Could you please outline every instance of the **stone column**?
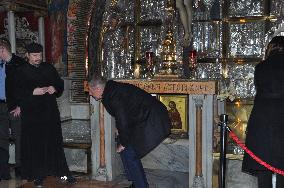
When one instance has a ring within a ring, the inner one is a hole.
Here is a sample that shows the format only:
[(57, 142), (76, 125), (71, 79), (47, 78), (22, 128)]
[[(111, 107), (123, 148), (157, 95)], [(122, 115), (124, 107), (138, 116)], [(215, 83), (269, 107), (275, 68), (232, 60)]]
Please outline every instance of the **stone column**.
[(99, 133), (94, 136), (98, 137), (94, 142), (99, 141), (98, 144), (96, 144), (97, 147), (93, 149), (99, 150), (97, 152), (97, 156), (93, 156), (98, 158), (99, 159), (95, 162), (97, 163), (97, 162), (99, 163), (95, 165), (96, 167), (93, 172), (96, 174), (93, 174), (93, 178), (100, 181), (107, 181), (107, 174), (105, 156), (105, 131), (104, 112), (104, 107), (100, 101), (98, 105), (97, 103), (97, 108), (93, 110), (97, 110), (98, 112), (98, 124), (96, 125), (98, 128), (96, 131)]
[(45, 51), (45, 39), (44, 24), (44, 17), (42, 16), (41, 15), (38, 19), (38, 30), (39, 36), (38, 41), (43, 47), (43, 55), (42, 53), (43, 62), (46, 62)]
[[(213, 120), (213, 107), (214, 95), (189, 95), (189, 146), (189, 183), (190, 187), (205, 187), (212, 188), (212, 174), (213, 156), (212, 152)], [(200, 134), (200, 125), (202, 126)]]
[(92, 179), (103, 181), (112, 181), (116, 177), (121, 174), (122, 174), (123, 170), (119, 156), (116, 152), (115, 135), (114, 137), (115, 131), (115, 121), (113, 117), (108, 114), (104, 107), (101, 103), (96, 101), (92, 97), (91, 100), (91, 124), (92, 152)]
[(43, 46), (43, 50), (42, 57), (43, 62), (46, 62), (45, 43), (45, 32), (44, 17), (46, 17), (47, 13), (44, 11), (35, 11), (34, 14), (34, 16), (38, 18), (38, 40), (37, 42)]
[(195, 176), (193, 182), (193, 188), (205, 188), (204, 179), (202, 173), (202, 115), (203, 97), (195, 97), (194, 100), (195, 101), (196, 115), (196, 153), (195, 174)]
[(99, 119), (100, 117), (100, 103), (96, 101), (91, 97), (90, 98), (90, 103), (91, 119), (90, 117), (91, 123), (90, 121), (91, 127), (91, 136), (92, 142), (91, 151), (91, 155), (92, 173), (92, 179), (96, 179), (96, 178), (98, 175), (98, 170), (100, 167), (100, 125)]
[(16, 40), (15, 21), (14, 8), (16, 7), (10, 6), (7, 14), (8, 20), (8, 32), (9, 40), (11, 45), (11, 49), (12, 53), (16, 53)]
[(100, 168), (105, 168), (106, 165), (105, 160), (105, 137), (104, 120), (104, 108), (101, 102), (99, 105), (99, 119), (100, 135), (100, 149), (99, 147), (100, 151)]

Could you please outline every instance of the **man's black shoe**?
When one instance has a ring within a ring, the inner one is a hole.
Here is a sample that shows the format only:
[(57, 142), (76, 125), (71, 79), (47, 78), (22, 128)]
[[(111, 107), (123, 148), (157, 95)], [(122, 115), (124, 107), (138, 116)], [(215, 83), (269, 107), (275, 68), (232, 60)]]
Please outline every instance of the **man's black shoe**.
[(37, 179), (35, 179), (34, 182), (34, 187), (39, 188), (43, 187), (43, 179), (41, 178)]
[(77, 183), (76, 177), (75, 179), (73, 176), (68, 176), (66, 181), (71, 184), (73, 184)]

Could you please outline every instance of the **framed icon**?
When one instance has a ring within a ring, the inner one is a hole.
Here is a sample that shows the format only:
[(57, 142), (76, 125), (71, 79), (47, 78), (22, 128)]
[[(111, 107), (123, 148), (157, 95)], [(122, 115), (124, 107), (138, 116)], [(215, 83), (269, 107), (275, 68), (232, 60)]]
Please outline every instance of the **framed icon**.
[(158, 99), (166, 106), (171, 120), (171, 130), (172, 134), (179, 135), (182, 137), (187, 137), (188, 135), (188, 96), (186, 95), (158, 95)]

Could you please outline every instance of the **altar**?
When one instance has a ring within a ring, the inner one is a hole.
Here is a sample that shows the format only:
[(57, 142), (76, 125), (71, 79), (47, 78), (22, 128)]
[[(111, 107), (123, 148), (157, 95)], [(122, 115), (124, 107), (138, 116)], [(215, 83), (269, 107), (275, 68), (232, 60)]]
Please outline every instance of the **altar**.
[[(117, 81), (132, 84), (137, 86), (152, 94), (157, 94), (161, 95), (166, 94), (172, 94), (177, 95), (182, 94), (187, 96), (188, 100), (187, 106), (188, 126), (188, 136), (186, 139), (182, 139), (183, 145), (188, 148), (187, 163), (182, 163), (184, 171), (188, 172), (189, 186), (192, 187), (212, 187), (212, 170), (213, 160), (212, 147), (213, 121), (215, 105), (215, 95), (217, 91), (217, 82), (208, 80), (198, 80), (176, 79), (167, 80), (143, 79), (135, 79), (133, 80), (115, 80)], [(92, 178), (98, 180), (112, 180), (119, 175), (123, 173), (122, 167), (119, 156), (116, 152), (114, 135), (115, 133), (115, 119), (108, 114), (101, 103), (91, 99), (91, 121), (92, 147)], [(142, 162), (145, 168), (151, 168), (151, 162), (148, 161), (152, 159), (148, 155), (156, 155), (151, 153), (143, 157)], [(165, 158), (160, 158), (161, 161), (164, 160), (163, 164), (170, 165), (170, 162)], [(171, 144), (167, 138), (163, 143), (167, 144)], [(178, 170), (177, 168), (167, 168), (173, 171)], [(171, 158), (170, 160), (180, 160), (177, 158)]]

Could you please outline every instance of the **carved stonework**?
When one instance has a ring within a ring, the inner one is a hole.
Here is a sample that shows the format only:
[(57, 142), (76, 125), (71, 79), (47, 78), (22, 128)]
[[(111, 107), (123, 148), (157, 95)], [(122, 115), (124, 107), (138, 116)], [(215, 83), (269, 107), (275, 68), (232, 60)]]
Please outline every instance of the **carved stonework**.
[(101, 168), (98, 169), (95, 175), (95, 179), (99, 181), (107, 181), (107, 172), (106, 168), (101, 167)]
[(200, 97), (202, 96), (197, 96), (199, 97), (193, 97), (194, 103), (195, 101), (195, 106), (198, 107), (202, 107), (203, 106), (204, 96)]
[(192, 188), (205, 188), (204, 180), (202, 176), (195, 176), (193, 182), (193, 184)]

